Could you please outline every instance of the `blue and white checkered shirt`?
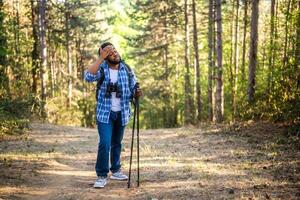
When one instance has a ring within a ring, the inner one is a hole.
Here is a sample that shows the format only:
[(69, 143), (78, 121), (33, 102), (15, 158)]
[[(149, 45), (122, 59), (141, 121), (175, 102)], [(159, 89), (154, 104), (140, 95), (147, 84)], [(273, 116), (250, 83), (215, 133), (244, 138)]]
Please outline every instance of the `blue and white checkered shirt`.
[[(101, 74), (100, 67), (104, 68), (104, 80), (99, 90), (98, 95), (97, 110), (96, 108), (97, 121), (103, 123), (109, 123), (109, 119), (111, 110), (111, 97), (105, 97), (107, 86), (110, 80), (109, 66), (105, 60), (100, 66), (96, 74), (93, 74), (85, 70), (84, 77), (87, 82), (92, 82), (100, 80)], [(128, 78), (128, 73), (125, 68), (125, 63), (121, 62), (119, 67), (118, 78), (118, 83), (121, 87), (122, 93), (120, 102), (121, 106), (122, 126), (124, 126), (128, 124), (131, 115), (130, 104), (130, 98), (134, 92), (134, 88), (136, 84), (136, 77), (132, 71), (133, 76), (131, 79), (130, 84)]]

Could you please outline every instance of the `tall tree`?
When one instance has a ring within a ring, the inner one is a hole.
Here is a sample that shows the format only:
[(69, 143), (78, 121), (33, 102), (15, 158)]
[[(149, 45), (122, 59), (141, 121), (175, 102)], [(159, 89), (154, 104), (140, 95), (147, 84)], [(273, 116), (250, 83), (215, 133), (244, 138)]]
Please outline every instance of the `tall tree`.
[(213, 87), (212, 89), (213, 77), (214, 61), (213, 54), (214, 50), (213, 41), (213, 29), (214, 23), (213, 14), (213, 10), (214, 0), (209, 0), (209, 4), (208, 27), (208, 49), (209, 47), (208, 54), (208, 64), (209, 62), (208, 71), (208, 113), (208, 117), (209, 121), (213, 121)]
[(20, 48), (20, 14), (19, 16), (20, 10), (20, 4), (19, 0), (13, 0), (13, 4), (14, 14), (15, 15), (13, 20), (13, 24), (14, 44), (14, 55), (15, 59), (13, 59), (14, 64), (16, 69), (14, 71), (18, 73), (14, 73), (16, 80), (18, 80), (20, 76), (19, 70), (18, 72), (16, 71), (20, 69)]
[(71, 51), (72, 53), (71, 47), (70, 40), (70, 5), (68, 1), (65, 1), (65, 33), (66, 41), (67, 59), (68, 77), (68, 97), (67, 106), (70, 107), (71, 107), (72, 97), (73, 79), (73, 73), (72, 60), (72, 56)]
[[(229, 73), (229, 81), (230, 85), (231, 99), (231, 105), (232, 121), (234, 118), (234, 114), (233, 116), (234, 110), (234, 74), (234, 64), (233, 66), (234, 60), (234, 47), (235, 43), (234, 38), (235, 40), (234, 29), (235, 17), (232, 17), (230, 25), (230, 56)], [(236, 15), (235, 14), (235, 1), (233, 0), (232, 3), (232, 16)]]
[(234, 79), (233, 98), (233, 112), (232, 114), (234, 121), (236, 117), (237, 104), (236, 102), (237, 100), (237, 94), (238, 80), (239, 62), (239, 48), (238, 44), (239, 36), (238, 38), (239, 30), (239, 0), (236, 0), (236, 5), (235, 22), (235, 26), (234, 37), (235, 35), (234, 42), (234, 57), (233, 61), (234, 69)]
[(4, 4), (3, 0), (0, 0), (0, 96), (5, 95), (9, 95), (9, 80), (6, 72), (7, 70), (7, 57), (8, 51), (7, 36), (5, 26), (5, 22), (6, 14), (4, 8)]
[(244, 10), (243, 23), (244, 21), (243, 30), (243, 37), (242, 52), (242, 56), (241, 73), (241, 78), (242, 82), (244, 82), (246, 78), (245, 77), (245, 65), (246, 49), (246, 39), (247, 33), (248, 19), (247, 21), (248, 17), (248, 1), (250, 0), (244, 0)]
[[(300, 1), (298, 1), (298, 12), (296, 18), (296, 39), (295, 56), (295, 69), (299, 69), (300, 67)], [(297, 90), (298, 88), (299, 86), (300, 88), (300, 75), (298, 72)]]
[(185, 124), (189, 124), (191, 123), (193, 118), (191, 114), (192, 112), (191, 105), (192, 107), (191, 92), (190, 74), (189, 55), (190, 57), (189, 42), (189, 29), (188, 4), (188, 0), (185, 0), (184, 2), (185, 30), (185, 66), (186, 70), (185, 75), (185, 107), (184, 112), (185, 120)]
[(222, 66), (222, 19), (221, 4), (221, 0), (216, 0), (216, 13), (217, 33), (217, 82), (216, 97), (215, 102), (216, 100), (216, 122), (219, 123), (224, 120), (223, 119), (224, 105), (223, 100), (224, 102), (223, 95), (223, 84), (222, 75), (223, 71)]
[(259, 7), (258, 9), (259, 4), (259, 0), (253, 0), (252, 3), (251, 23), (251, 37), (250, 41), (249, 58), (249, 66), (248, 85), (248, 101), (249, 103), (253, 103), (254, 102), (255, 84), (256, 75), (257, 57), (257, 53), (258, 33), (258, 17)]
[(45, 17), (46, 0), (41, 0), (39, 6), (40, 24), (40, 31), (41, 51), (41, 67), (40, 71), (41, 87), (41, 115), (44, 117), (46, 117), (46, 112), (45, 108), (46, 100), (46, 93), (47, 95), (46, 87), (47, 59), (47, 55), (46, 36)]
[(196, 79), (196, 93), (197, 111), (197, 120), (200, 121), (201, 119), (202, 108), (201, 97), (200, 77), (200, 71), (199, 58), (198, 39), (197, 23), (196, 12), (196, 5), (195, 0), (192, 0), (192, 4), (193, 22), (193, 42), (195, 58)]
[(271, 0), (271, 7), (270, 12), (271, 10), (270, 17), (270, 38), (269, 51), (268, 68), (268, 93), (272, 92), (271, 91), (272, 76), (273, 70), (273, 62), (274, 44), (274, 27), (275, 23), (274, 22), (275, 4), (275, 0)]
[(32, 73), (32, 86), (31, 86), (33, 95), (34, 94), (37, 94), (37, 79), (38, 81), (37, 73), (39, 62), (39, 57), (38, 46), (39, 42), (38, 33), (38, 19), (37, 14), (38, 16), (37, 7), (34, 0), (32, 0), (30, 1), (31, 9), (31, 21), (33, 40), (33, 46), (31, 54), (32, 64), (31, 75)]
[(288, 45), (288, 24), (290, 20), (290, 12), (291, 0), (288, 0), (287, 2), (286, 11), (285, 28), (285, 39), (284, 46), (283, 63), (283, 69), (285, 69), (289, 58), (288, 58), (287, 54), (288, 50), (287, 51)]
[[(168, 18), (167, 5), (168, 1), (167, 1), (162, 10), (163, 22), (163, 35), (165, 44), (163, 48), (163, 55), (164, 75), (164, 80), (166, 85), (169, 85), (169, 63), (168, 58), (169, 50), (168, 45), (169, 47), (168, 28)], [(170, 91), (165, 91), (167, 92), (163, 93), (164, 102), (165, 102), (163, 109), (164, 123), (166, 126), (167, 127), (171, 127), (171, 120), (169, 108), (170, 104), (170, 99), (169, 97)]]

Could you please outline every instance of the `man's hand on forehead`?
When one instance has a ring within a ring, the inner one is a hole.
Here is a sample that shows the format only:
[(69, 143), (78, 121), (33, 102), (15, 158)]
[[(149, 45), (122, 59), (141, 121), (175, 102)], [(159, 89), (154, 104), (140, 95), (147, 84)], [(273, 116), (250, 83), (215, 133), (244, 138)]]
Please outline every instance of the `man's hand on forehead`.
[(118, 53), (114, 46), (110, 45), (109, 45), (105, 47), (104, 50), (105, 51), (106, 51), (108, 55), (118, 54)]
[(118, 53), (114, 46), (112, 45), (107, 45), (109, 46), (105, 46), (102, 50), (101, 46), (99, 49), (100, 55), (103, 59), (105, 59), (109, 56), (111, 56), (117, 54), (118, 54)]
[(109, 45), (105, 47), (104, 48), (103, 50), (107, 52), (111, 51), (115, 49), (112, 45)]

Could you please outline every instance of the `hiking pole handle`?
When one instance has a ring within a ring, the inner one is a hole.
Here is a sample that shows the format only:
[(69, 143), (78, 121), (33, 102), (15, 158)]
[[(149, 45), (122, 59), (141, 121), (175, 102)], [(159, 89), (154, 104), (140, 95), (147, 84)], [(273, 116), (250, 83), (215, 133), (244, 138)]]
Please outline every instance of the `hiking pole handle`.
[(136, 94), (134, 96), (136, 100), (140, 97), (137, 95), (138, 91), (140, 88), (139, 82), (136, 82), (135, 87), (134, 91), (135, 89), (134, 93)]

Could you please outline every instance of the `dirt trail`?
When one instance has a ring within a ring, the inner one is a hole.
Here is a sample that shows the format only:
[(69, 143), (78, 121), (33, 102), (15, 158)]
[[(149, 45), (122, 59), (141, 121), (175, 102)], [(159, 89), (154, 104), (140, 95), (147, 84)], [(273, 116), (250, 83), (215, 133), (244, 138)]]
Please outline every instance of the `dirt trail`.
[[(136, 188), (134, 181), (136, 179), (135, 162), (133, 166), (133, 185), (132, 189), (127, 189), (127, 182), (122, 182), (109, 180), (108, 185), (103, 189), (94, 189), (93, 184), (96, 178), (94, 170), (98, 139), (97, 129), (92, 129), (45, 124), (33, 123), (30, 131), (19, 139), (7, 138), (0, 142), (0, 199), (72, 200), (107, 199), (234, 199), (300, 199), (300, 167), (299, 138), (287, 138), (283, 136), (285, 129), (276, 125), (265, 123), (257, 123), (232, 127), (222, 126), (202, 126), (198, 128), (161, 129), (141, 131), (141, 151), (140, 169), (141, 173), (141, 188)], [(129, 153), (129, 147), (131, 134), (128, 128), (125, 135), (122, 157), (124, 171), (128, 173)]]

